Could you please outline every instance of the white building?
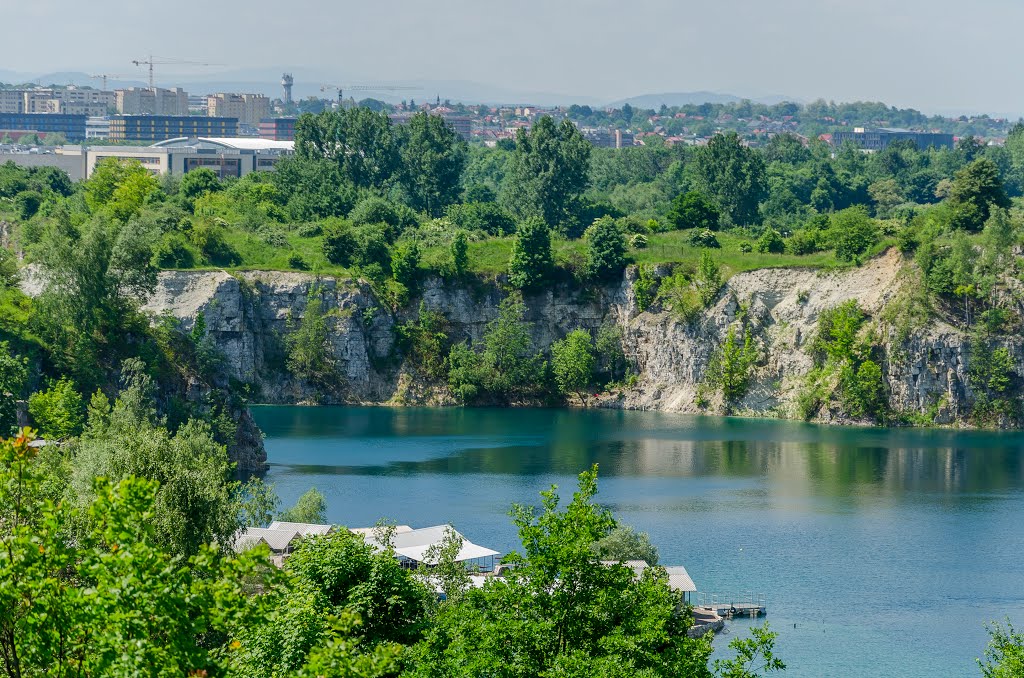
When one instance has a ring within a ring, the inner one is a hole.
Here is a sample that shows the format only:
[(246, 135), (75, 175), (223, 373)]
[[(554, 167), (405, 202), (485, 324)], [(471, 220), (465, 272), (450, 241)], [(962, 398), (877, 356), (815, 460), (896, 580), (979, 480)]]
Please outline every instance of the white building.
[(131, 87), (124, 89), (115, 90), (115, 105), (118, 113), (126, 115), (170, 115), (183, 116), (189, 114), (188, 95), (182, 88), (165, 89), (161, 88), (141, 88)]

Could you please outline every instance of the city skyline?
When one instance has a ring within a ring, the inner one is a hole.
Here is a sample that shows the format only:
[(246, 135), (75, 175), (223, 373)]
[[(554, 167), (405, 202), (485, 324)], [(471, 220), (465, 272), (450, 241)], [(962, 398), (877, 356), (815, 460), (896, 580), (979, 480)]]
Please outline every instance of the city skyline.
[[(804, 102), (820, 98), (838, 101), (874, 100), (940, 114), (984, 112), (1014, 117), (1024, 111), (1024, 94), (999, 84), (1010, 80), (1010, 31), (1024, 16), (1024, 8), (1002, 0), (979, 0), (966, 18), (950, 1), (901, 0), (898, 4), (867, 0), (855, 6), (833, 1), (787, 0), (759, 6), (732, 0), (707, 5), (640, 0), (626, 8), (604, 1), (565, 0), (556, 4), (525, 0), (504, 13), (468, 0), (448, 0), (429, 6), (402, 0), (384, 7), (359, 5), (340, 9), (325, 0), (307, 0), (287, 14), (265, 0), (249, 2), (243, 15), (233, 3), (205, 4), (190, 0), (164, 6), (141, 6), (114, 0), (99, 0), (85, 5), (64, 0), (42, 0), (6, 8), (11, 25), (28, 25), (59, 15), (62, 22), (48, 22), (48, 50), (34, 49), (32, 31), (13, 32), (5, 38), (3, 71), (34, 74), (67, 71), (116, 74), (144, 82), (147, 73), (130, 62), (154, 54), (221, 65), (208, 67), (157, 66), (157, 84), (184, 84), (246, 74), (304, 69), (315, 80), (453, 83), (471, 93), (474, 85), (496, 92), (545, 94), (571, 102), (602, 104), (647, 93), (707, 91), (752, 98), (783, 97)], [(227, 36), (243, 34), (267, 37), (257, 50)], [(82, 35), (115, 32), (119, 40), (82, 42)], [(146, 28), (157, 25), (170, 29), (157, 34)]]

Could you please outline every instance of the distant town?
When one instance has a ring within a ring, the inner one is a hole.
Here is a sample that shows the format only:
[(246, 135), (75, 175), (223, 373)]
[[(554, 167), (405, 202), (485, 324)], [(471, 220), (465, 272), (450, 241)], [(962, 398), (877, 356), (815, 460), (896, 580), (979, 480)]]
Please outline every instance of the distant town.
[(189, 93), (182, 88), (144, 87), (106, 88), (107, 76), (96, 76), (102, 87), (0, 84), (0, 159), (30, 166), (51, 165), (60, 167), (75, 179), (87, 178), (98, 161), (108, 157), (133, 157), (156, 174), (182, 174), (201, 166), (215, 170), (222, 178), (271, 169), (279, 157), (292, 153), (297, 116), (359, 105), (387, 113), (395, 124), (402, 124), (419, 111), (442, 117), (468, 142), (489, 147), (512, 147), (518, 129), (527, 129), (542, 116), (571, 120), (595, 147), (617, 149), (651, 145), (703, 145), (717, 133), (736, 132), (747, 146), (759, 147), (778, 134), (793, 134), (806, 145), (817, 139), (837, 148), (848, 143), (867, 151), (878, 151), (897, 141), (911, 142), (919, 148), (952, 148), (962, 138), (974, 137), (986, 145), (1002, 145), (1014, 121), (986, 116), (930, 117), (912, 109), (897, 109), (878, 103), (783, 102), (772, 105), (747, 101), (639, 108), (628, 103), (602, 109), (585, 106), (494, 105), (455, 103), (438, 95), (429, 100), (403, 99), (397, 103), (352, 95), (367, 90), (396, 92), (413, 87), (319, 86), (324, 96), (293, 100), (294, 77), (286, 72), (280, 80), (281, 97), (241, 92)]

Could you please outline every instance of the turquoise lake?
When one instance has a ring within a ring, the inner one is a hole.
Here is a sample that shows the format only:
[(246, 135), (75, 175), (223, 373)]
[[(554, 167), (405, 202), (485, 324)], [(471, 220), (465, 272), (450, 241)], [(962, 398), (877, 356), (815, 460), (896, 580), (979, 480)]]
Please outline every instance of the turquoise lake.
[[(981, 676), (976, 660), (986, 645), (985, 622), (1007, 618), (1024, 627), (1024, 433), (841, 428), (768, 420), (726, 419), (640, 412), (563, 410), (294, 407), (253, 407), (253, 414), (265, 434), (270, 467), (267, 477), (287, 506), (314, 485), (327, 497), (329, 521), (354, 527), (369, 526), (381, 518), (420, 527), (449, 522), (476, 543), (504, 552), (517, 548), (517, 536), (506, 513), (513, 503), (538, 503), (538, 491), (556, 483), (568, 498), (579, 472), (598, 462), (600, 470), (598, 499), (622, 521), (650, 534), (665, 565), (684, 564), (702, 592), (765, 594), (769, 624), (780, 634), (776, 647), (794, 677), (843, 676)], [(715, 642), (720, 649), (750, 623), (736, 620)]]

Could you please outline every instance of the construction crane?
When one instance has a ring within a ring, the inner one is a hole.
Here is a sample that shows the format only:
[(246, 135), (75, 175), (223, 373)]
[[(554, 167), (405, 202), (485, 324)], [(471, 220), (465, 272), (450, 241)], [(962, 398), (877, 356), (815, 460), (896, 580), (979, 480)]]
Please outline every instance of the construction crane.
[(105, 91), (107, 90), (107, 84), (108, 78), (120, 78), (131, 77), (131, 76), (119, 74), (102, 74), (98, 75), (89, 75), (90, 79), (97, 79), (102, 81), (102, 90)]
[(155, 57), (151, 54), (148, 59), (133, 60), (132, 63), (137, 66), (148, 65), (148, 80), (150, 89), (154, 89), (154, 65), (185, 65), (208, 66), (218, 66), (223, 64), (207, 63), (203, 62), (163, 57)]
[(354, 91), (407, 91), (419, 90), (419, 87), (409, 86), (367, 85), (348, 85), (346, 86), (338, 85), (325, 84), (320, 87), (321, 92), (336, 90), (338, 97), (338, 108), (343, 108), (343, 90)]

